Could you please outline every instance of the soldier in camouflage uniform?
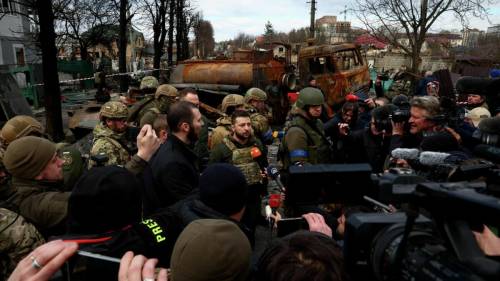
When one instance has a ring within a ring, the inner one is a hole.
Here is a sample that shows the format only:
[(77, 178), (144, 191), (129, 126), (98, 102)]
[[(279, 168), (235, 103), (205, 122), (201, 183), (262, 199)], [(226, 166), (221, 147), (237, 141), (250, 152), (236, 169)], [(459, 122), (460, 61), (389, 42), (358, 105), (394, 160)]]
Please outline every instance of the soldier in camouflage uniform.
[(225, 137), (231, 134), (231, 114), (236, 110), (244, 110), (244, 100), (243, 96), (236, 94), (229, 94), (222, 100), (221, 109), (227, 115), (216, 119), (216, 128), (212, 132), (210, 139), (210, 149), (212, 149), (222, 142)]
[(283, 141), (280, 147), (280, 157), (283, 162), (283, 167), (285, 171), (292, 165), (316, 164), (329, 163), (331, 158), (331, 154), (330, 145), (324, 134), (323, 124), (319, 119), (321, 115), (322, 107), (324, 101), (323, 94), (317, 88), (308, 87), (301, 90), (296, 105), (296, 110), (292, 120), (289, 124)]
[[(135, 110), (138, 110), (137, 116), (132, 118), (133, 112), (131, 112), (131, 116), (129, 117), (129, 121), (134, 122), (141, 127), (147, 124), (153, 125), (154, 121), (159, 114), (168, 114), (168, 110), (171, 105), (175, 102), (178, 96), (178, 92), (176, 88), (170, 85), (166, 84), (162, 84), (157, 88), (153, 100), (153, 98), (145, 102), (142, 107)], [(135, 109), (130, 110), (134, 111)]]
[(7, 280), (7, 279), (20, 261), (37, 247), (44, 243), (44, 239), (34, 226), (26, 221), (23, 217), (9, 210), (0, 207), (0, 280)]
[(232, 126), (231, 124), (232, 134), (224, 138), (221, 144), (217, 145), (211, 152), (210, 157), (210, 163), (231, 163), (240, 169), (243, 173), (247, 182), (248, 190), (246, 208), (242, 221), (246, 225), (252, 230), (255, 230), (258, 217), (260, 214), (260, 207), (261, 197), (267, 192), (266, 187), (267, 183), (265, 174), (263, 172), (267, 165), (267, 156), (261, 142), (252, 135), (252, 128), (250, 114), (245, 111), (235, 111), (231, 117)]
[(142, 92), (142, 93), (146, 95), (151, 94), (155, 92), (159, 85), (159, 83), (157, 79), (153, 76), (144, 76), (146, 77), (142, 78), (140, 85), (140, 89)]
[[(151, 126), (147, 124), (143, 127), (136, 138), (137, 142), (127, 141), (128, 127), (126, 120), (128, 113), (128, 109), (123, 103), (116, 101), (110, 101), (101, 107), (100, 115), (101, 123), (94, 128), (94, 132), (93, 145), (90, 152), (91, 159), (96, 159), (101, 158), (102, 163), (97, 163), (93, 160), (89, 160), (89, 168), (99, 165), (118, 165), (123, 166), (133, 174), (137, 174), (143, 171), (151, 157), (156, 151), (160, 145), (160, 141)], [(136, 143), (138, 151), (136, 151)], [(102, 159), (103, 155), (106, 159)]]
[(265, 144), (271, 144), (273, 140), (271, 127), (270, 129), (268, 118), (264, 115), (262, 113), (266, 107), (265, 102), (267, 99), (267, 94), (262, 90), (258, 88), (250, 88), (246, 93), (244, 98), (245, 102), (245, 110), (250, 113), (250, 117), (252, 122), (252, 126), (254, 135), (258, 138)]
[[(100, 118), (101, 122), (94, 128), (93, 135), (93, 145), (90, 152), (90, 157), (98, 157), (103, 155), (107, 157), (107, 161), (103, 164), (104, 166), (111, 165), (119, 165), (124, 166), (130, 159), (133, 154), (126, 138), (126, 136), (128, 125), (126, 121), (128, 114), (128, 109), (124, 104), (118, 101), (110, 101), (103, 105), (100, 111)], [(89, 160), (89, 168), (97, 165), (97, 163), (93, 160)]]
[[(0, 139), (2, 143), (2, 149), (6, 149), (9, 144), (15, 140), (25, 136), (36, 136), (45, 138), (50, 140), (50, 137), (44, 133), (44, 129), (41, 123), (32, 117), (24, 115), (18, 115), (8, 120), (5, 124), (0, 133)], [(63, 169), (64, 179), (64, 190), (71, 190), (85, 169), (85, 162), (80, 151), (67, 143), (58, 143), (57, 146), (59, 154), (64, 161)]]

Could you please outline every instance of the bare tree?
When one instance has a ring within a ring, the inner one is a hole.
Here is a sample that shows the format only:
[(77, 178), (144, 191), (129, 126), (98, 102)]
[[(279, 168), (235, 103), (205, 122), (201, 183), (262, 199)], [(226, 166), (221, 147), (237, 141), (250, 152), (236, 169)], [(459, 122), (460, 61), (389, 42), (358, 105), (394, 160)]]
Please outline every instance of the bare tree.
[[(143, 25), (153, 30), (153, 45), (154, 51), (153, 62), (153, 66), (156, 70), (160, 68), (161, 58), (163, 56), (166, 37), (167, 35), (167, 21), (168, 13), (167, 13), (170, 3), (175, 0), (142, 0), (138, 2), (139, 8), (142, 12), (140, 16), (140, 20)], [(159, 77), (159, 71), (154, 71), (153, 74), (154, 76)]]
[(195, 55), (201, 58), (205, 58), (213, 53), (215, 45), (214, 34), (213, 28), (210, 22), (203, 19), (202, 13), (196, 13), (193, 19), (193, 32), (195, 36), (194, 47), (194, 55)]
[[(44, 88), (44, 98), (46, 117), (46, 132), (57, 142), (64, 139), (64, 134), (62, 120), (62, 113), (60, 99), (60, 94), (59, 79), (57, 73), (57, 50), (55, 42), (56, 38), (55, 29), (53, 4), (51, 0), (31, 0), (33, 1), (17, 2), (22, 8), (13, 13), (34, 21), (39, 24), (39, 31), (36, 37), (39, 41), (39, 46), (41, 51)], [(0, 19), (6, 14), (2, 11), (0, 14)]]
[(352, 9), (370, 32), (397, 47), (401, 48), (404, 52), (410, 56), (412, 65), (411, 66), (412, 72), (418, 73), (421, 60), (420, 57), (422, 46), (425, 41), (427, 32), (435, 23), (438, 18), (445, 14), (453, 14), (465, 25), (469, 24), (467, 20), (470, 16), (487, 17), (487, 5), (491, 4), (493, 0), (420, 0), (416, 1), (410, 0), (356, 0), (356, 4)]
[(59, 79), (57, 73), (57, 49), (55, 43), (56, 36), (54, 26), (54, 14), (51, 0), (35, 0), (35, 7), (39, 18), (40, 28), (40, 37), (39, 35), (42, 53), (42, 63), (44, 87), (45, 96), (44, 97), (46, 113), (46, 129), (48, 134), (52, 136), (53, 140), (57, 142), (63, 140), (64, 136), (62, 120), (62, 114), (60, 98), (60, 94)]
[(173, 64), (173, 53), (174, 33), (175, 13), (175, 6), (176, 8), (175, 0), (170, 0), (168, 11), (169, 17), (168, 39), (167, 53), (168, 57), (168, 65), (170, 68)]
[(56, 14), (57, 20), (57, 29), (59, 37), (63, 40), (69, 40), (73, 43), (77, 44), (80, 50), (82, 60), (88, 60), (88, 47), (100, 42), (105, 32), (108, 30), (104, 27), (116, 24), (116, 14), (113, 8), (113, 4), (111, 1), (91, 0), (63, 0), (65, 6), (60, 12)]
[(255, 40), (255, 36), (243, 33), (239, 33), (232, 41), (232, 44), (235, 48), (248, 49), (250, 44)]

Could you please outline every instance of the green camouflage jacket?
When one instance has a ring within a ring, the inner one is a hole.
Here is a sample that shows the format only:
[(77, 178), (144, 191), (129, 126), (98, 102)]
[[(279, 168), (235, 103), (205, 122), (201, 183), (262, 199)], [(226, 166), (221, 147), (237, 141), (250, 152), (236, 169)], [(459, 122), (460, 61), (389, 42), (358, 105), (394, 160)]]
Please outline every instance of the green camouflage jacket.
[[(94, 136), (93, 141), (93, 145), (90, 152), (90, 157), (95, 156), (100, 154), (104, 154), (108, 157), (108, 161), (105, 164), (105, 166), (112, 165), (117, 165), (124, 166), (130, 160), (131, 156), (125, 146), (125, 133), (116, 133), (101, 123), (94, 128), (93, 134)], [(90, 168), (96, 165), (95, 161), (89, 160), (89, 168)]]
[(44, 239), (34, 226), (26, 221), (23, 217), (12, 211), (2, 208), (0, 208), (0, 280), (6, 280), (15, 268), (18, 262), (22, 260), (27, 255), (37, 247), (44, 243)]

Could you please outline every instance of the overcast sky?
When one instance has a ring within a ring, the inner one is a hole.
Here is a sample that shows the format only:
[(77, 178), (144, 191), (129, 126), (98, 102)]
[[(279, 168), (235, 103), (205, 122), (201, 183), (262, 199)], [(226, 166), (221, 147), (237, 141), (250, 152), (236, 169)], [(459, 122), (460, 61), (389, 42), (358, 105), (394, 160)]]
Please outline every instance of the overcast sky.
[[(263, 33), (265, 24), (268, 20), (272, 23), (275, 30), (280, 31), (287, 32), (294, 28), (305, 27), (309, 25), (310, 16), (309, 14), (310, 4), (306, 3), (310, 0), (251, 0), (247, 1), (229, 0), (192, 0), (192, 2), (203, 14), (204, 18), (212, 23), (214, 29), (215, 41), (233, 39), (240, 31), (252, 35), (258, 35)], [(345, 14), (341, 13), (345, 8), (346, 0), (317, 0), (317, 8), (316, 19), (326, 15), (336, 15), (338, 20), (343, 20)], [(489, 26), (496, 24), (500, 24), (500, 4), (498, 0), (490, 9), (491, 17), (490, 15), (491, 24), (487, 20), (475, 19), (470, 19), (470, 27), (485, 30)], [(456, 20), (453, 16), (445, 16), (433, 25), (434, 32), (443, 29), (461, 29), (460, 22)], [(362, 27), (361, 23), (357, 20), (354, 14), (348, 11), (346, 19), (352, 23), (352, 26)]]

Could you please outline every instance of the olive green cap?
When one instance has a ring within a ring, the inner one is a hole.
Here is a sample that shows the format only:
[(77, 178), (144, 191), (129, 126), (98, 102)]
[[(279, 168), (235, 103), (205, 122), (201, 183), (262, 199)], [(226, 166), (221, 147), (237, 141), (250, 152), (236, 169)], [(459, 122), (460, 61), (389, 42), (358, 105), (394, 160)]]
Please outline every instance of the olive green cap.
[(53, 157), (56, 152), (56, 145), (52, 142), (43, 138), (31, 136), (26, 136), (12, 142), (8, 147), (5, 153), (3, 160), (6, 169), (12, 176), (25, 179), (33, 179), (42, 172)]

